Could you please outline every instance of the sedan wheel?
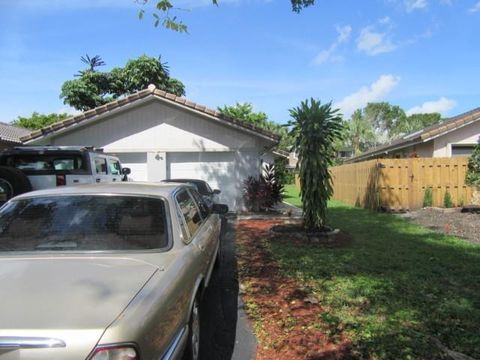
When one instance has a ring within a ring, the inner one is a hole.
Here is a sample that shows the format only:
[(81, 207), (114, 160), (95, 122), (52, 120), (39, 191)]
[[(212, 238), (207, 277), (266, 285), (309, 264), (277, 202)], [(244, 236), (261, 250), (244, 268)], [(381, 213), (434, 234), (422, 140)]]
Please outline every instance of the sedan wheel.
[(200, 313), (198, 299), (195, 299), (192, 310), (189, 323), (189, 333), (188, 338), (187, 345), (184, 356), (184, 360), (199, 360), (200, 342)]

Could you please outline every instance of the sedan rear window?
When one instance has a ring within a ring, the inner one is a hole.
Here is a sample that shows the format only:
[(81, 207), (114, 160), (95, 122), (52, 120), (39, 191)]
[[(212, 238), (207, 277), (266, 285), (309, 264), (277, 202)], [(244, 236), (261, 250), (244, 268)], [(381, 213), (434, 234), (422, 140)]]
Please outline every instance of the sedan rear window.
[(168, 246), (167, 226), (164, 201), (160, 199), (130, 196), (82, 195), (76, 196), (51, 196), (26, 199), (10, 202), (0, 209), (0, 251), (91, 251), (136, 250), (163, 249)]

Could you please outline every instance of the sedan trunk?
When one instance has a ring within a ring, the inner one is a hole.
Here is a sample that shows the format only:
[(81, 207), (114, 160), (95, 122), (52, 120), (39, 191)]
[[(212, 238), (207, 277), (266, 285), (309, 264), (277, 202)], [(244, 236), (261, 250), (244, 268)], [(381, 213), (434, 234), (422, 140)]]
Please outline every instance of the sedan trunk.
[(149, 279), (158, 269), (154, 266), (131, 258), (88, 257), (82, 256), (74, 257), (70, 256), (60, 257), (5, 257), (0, 260), (0, 297), (2, 306), (0, 308), (0, 343), (8, 337), (49, 338), (59, 340), (65, 343), (65, 347), (22, 349), (0, 349), (0, 360), (21, 359), (85, 359), (95, 346), (105, 330), (121, 313)]

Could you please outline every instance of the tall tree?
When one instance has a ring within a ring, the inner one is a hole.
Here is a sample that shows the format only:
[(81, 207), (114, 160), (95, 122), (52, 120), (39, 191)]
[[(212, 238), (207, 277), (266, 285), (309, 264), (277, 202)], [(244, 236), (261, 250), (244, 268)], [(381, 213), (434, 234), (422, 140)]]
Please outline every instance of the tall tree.
[(22, 117), (20, 116), (16, 119), (12, 121), (13, 125), (33, 130), (39, 129), (57, 122), (63, 120), (70, 116), (65, 113), (59, 113), (41, 114), (37, 112), (33, 112), (31, 116), (27, 117)]
[(78, 110), (84, 111), (104, 104), (112, 100), (132, 93), (147, 88), (149, 84), (154, 84), (157, 88), (174, 94), (180, 96), (185, 94), (185, 88), (183, 83), (176, 79), (170, 77), (169, 73), (169, 69), (166, 63), (162, 63), (160, 58), (151, 57), (143, 55), (136, 59), (129, 60), (124, 68), (115, 68), (108, 72), (100, 72), (95, 70), (104, 61), (98, 56), (90, 59), (87, 54), (87, 58), (82, 57), (82, 61), (90, 67), (80, 71), (76, 79), (66, 81), (63, 85), (60, 96), (64, 102)]
[[(138, 11), (138, 17), (142, 20), (146, 12), (145, 7), (149, 4), (154, 3), (154, 8), (151, 14), (153, 18), (155, 27), (162, 26), (168, 29), (179, 32), (188, 32), (188, 26), (171, 13), (172, 11), (182, 9), (175, 5), (178, 4), (178, 0), (136, 0), (144, 7)], [(290, 0), (292, 11), (298, 13), (303, 9), (314, 4), (316, 0)], [(213, 5), (219, 5), (222, 0), (211, 0)]]
[(326, 219), (327, 203), (333, 193), (332, 179), (329, 168), (334, 163), (335, 155), (335, 141), (342, 136), (342, 117), (338, 113), (338, 109), (332, 109), (331, 103), (323, 104), (313, 99), (301, 103), (299, 107), (290, 110), (291, 119), (291, 134), (295, 140), (295, 146), (299, 159), (299, 172), (303, 210), (304, 226), (309, 231), (320, 231), (324, 229)]
[(401, 107), (384, 102), (378, 103), (370, 103), (362, 109), (357, 109), (353, 114), (351, 118), (346, 125), (343, 146), (351, 146), (354, 150), (355, 155), (365, 151), (370, 148), (383, 144), (440, 122), (442, 117), (439, 113), (415, 114), (407, 116), (405, 112)]
[(399, 122), (396, 127), (392, 130), (391, 134), (393, 138), (418, 131), (430, 126), (440, 123), (442, 120), (441, 114), (437, 113), (426, 113), (424, 114), (413, 114), (407, 117), (402, 121)]
[(217, 108), (219, 112), (229, 117), (242, 120), (257, 126), (264, 128), (267, 128), (274, 124), (269, 124), (268, 117), (266, 113), (262, 112), (255, 112), (253, 109), (253, 105), (250, 103), (245, 102), (245, 103), (236, 102), (235, 105), (231, 105), (229, 106), (225, 105)]
[(251, 103), (244, 103), (236, 102), (234, 105), (219, 107), (216, 109), (226, 116), (244, 121), (251, 124), (275, 133), (281, 137), (279, 148), (286, 151), (290, 151), (293, 145), (293, 140), (290, 136), (286, 127), (269, 120), (267, 114), (263, 112), (255, 112)]
[(405, 121), (406, 114), (404, 110), (398, 106), (385, 102), (381, 102), (377, 103), (368, 103), (366, 107), (362, 110), (364, 118), (374, 127), (376, 138), (379, 143), (383, 143), (387, 142), (391, 139), (395, 129), (401, 122)]

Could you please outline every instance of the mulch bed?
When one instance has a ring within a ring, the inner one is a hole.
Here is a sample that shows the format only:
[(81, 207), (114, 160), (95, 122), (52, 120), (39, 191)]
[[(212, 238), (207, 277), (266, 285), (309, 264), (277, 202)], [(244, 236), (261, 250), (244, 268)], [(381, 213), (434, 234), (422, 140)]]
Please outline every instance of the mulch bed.
[[(295, 279), (284, 276), (280, 273), (279, 266), (273, 258), (268, 245), (270, 240), (281, 241), (288, 240), (288, 235), (271, 233), (270, 228), (283, 222), (276, 220), (244, 220), (239, 222), (237, 229), (237, 245), (238, 267), (243, 298), (249, 315), (253, 321), (259, 343), (256, 360), (293, 360), (297, 359), (318, 360), (354, 359), (351, 353), (351, 343), (338, 331), (334, 336), (327, 335), (328, 324), (323, 324), (321, 320), (322, 308), (321, 304)], [(350, 242), (350, 238), (344, 234), (340, 236), (342, 246)]]
[(400, 215), (417, 224), (445, 234), (452, 235), (466, 239), (476, 243), (480, 243), (480, 213), (462, 213), (460, 208), (454, 209), (428, 208), (424, 208)]

